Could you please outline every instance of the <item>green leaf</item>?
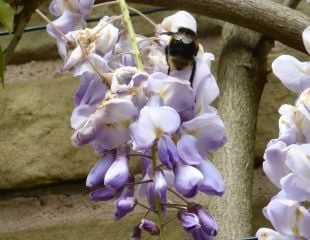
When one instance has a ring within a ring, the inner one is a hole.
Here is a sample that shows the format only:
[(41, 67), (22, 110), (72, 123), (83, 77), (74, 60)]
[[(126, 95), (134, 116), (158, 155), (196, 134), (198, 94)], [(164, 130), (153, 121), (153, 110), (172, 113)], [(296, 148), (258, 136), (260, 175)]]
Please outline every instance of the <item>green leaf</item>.
[(12, 32), (13, 30), (13, 24), (14, 12), (10, 5), (7, 3), (3, 1), (5, 0), (0, 0), (0, 22), (6, 27), (8, 31)]
[(4, 56), (1, 46), (0, 47), (0, 84), (1, 82), (3, 89), (4, 87), (4, 75), (5, 69)]

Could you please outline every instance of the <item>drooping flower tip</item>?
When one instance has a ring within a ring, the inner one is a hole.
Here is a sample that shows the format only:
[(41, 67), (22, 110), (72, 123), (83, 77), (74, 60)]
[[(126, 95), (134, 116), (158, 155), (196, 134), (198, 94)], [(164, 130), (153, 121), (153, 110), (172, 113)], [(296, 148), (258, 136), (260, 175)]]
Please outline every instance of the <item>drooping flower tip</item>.
[(141, 234), (142, 232), (140, 228), (139, 229), (139, 225), (136, 225), (132, 230), (130, 237), (130, 240), (141, 240)]
[(184, 211), (179, 211), (178, 213), (178, 217), (181, 222), (182, 222), (182, 226), (185, 231), (190, 233), (197, 229), (201, 228), (201, 225), (200, 225), (198, 216), (196, 214)]
[(140, 224), (139, 227), (140, 229), (145, 231), (152, 235), (159, 235), (160, 231), (156, 224), (152, 221), (146, 219), (142, 219)]
[(90, 193), (90, 198), (91, 200), (96, 202), (99, 201), (105, 201), (113, 199), (115, 197), (116, 191), (114, 189), (110, 188), (103, 188), (94, 191)]

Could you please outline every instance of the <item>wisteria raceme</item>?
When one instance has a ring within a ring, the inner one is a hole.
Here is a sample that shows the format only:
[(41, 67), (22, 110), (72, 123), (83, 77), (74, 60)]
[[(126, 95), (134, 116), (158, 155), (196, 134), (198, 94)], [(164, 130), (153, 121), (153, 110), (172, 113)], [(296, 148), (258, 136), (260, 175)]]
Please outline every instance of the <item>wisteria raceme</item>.
[[(257, 231), (256, 236), (261, 240), (268, 240), (277, 239), (281, 240), (306, 239), (310, 239), (310, 220), (309, 209), (304, 208), (310, 200), (310, 164), (309, 160), (310, 156), (310, 62), (301, 62), (292, 56), (286, 55), (282, 55), (275, 60), (272, 64), (272, 69), (274, 73), (288, 89), (300, 95), (294, 105), (285, 104), (280, 107), (279, 112), (281, 116), (279, 120), (279, 137), (270, 141), (265, 149), (263, 168), (268, 178), (281, 190), (263, 210), (264, 215), (272, 224), (275, 230), (267, 228), (262, 228)], [(303, 31), (303, 39), (306, 50), (310, 53), (310, 26)]]
[[(204, 52), (203, 47), (199, 44), (197, 56), (194, 52), (191, 60), (196, 69), (190, 64), (178, 71), (168, 64), (165, 48), (170, 44), (170, 37), (181, 28), (188, 29), (196, 34), (197, 28), (196, 20), (187, 11), (180, 11), (166, 18), (156, 26), (154, 37), (136, 36), (144, 70), (136, 68), (130, 40), (123, 22), (123, 16), (103, 17), (94, 28), (87, 28), (85, 18), (95, 6), (93, 1), (86, 0), (74, 1), (53, 0), (50, 5), (50, 12), (58, 18), (48, 25), (47, 32), (56, 39), (60, 54), (64, 61), (64, 66), (59, 70), (63, 72), (68, 71), (81, 78), (80, 86), (74, 97), (75, 108), (71, 117), (71, 125), (75, 131), (71, 138), (73, 145), (78, 146), (90, 144), (101, 157), (89, 172), (86, 183), (90, 190), (90, 198), (94, 201), (103, 201), (114, 200), (115, 210), (115, 220), (119, 220), (139, 206), (144, 206), (143, 201), (147, 202), (148, 213), (155, 213), (159, 219), (157, 224), (145, 218), (133, 228), (131, 239), (141, 239), (141, 230), (162, 237), (162, 230), (168, 208), (182, 208), (178, 215), (184, 230), (192, 235), (194, 239), (213, 239), (219, 230), (213, 216), (200, 205), (188, 200), (200, 192), (210, 195), (220, 196), (224, 193), (225, 187), (223, 178), (210, 159), (210, 153), (216, 151), (226, 143), (225, 127), (215, 108), (210, 105), (219, 96), (219, 89), (215, 79), (210, 71), (210, 65), (214, 55)], [(142, 177), (134, 176), (129, 166), (130, 161), (141, 161)], [(169, 200), (171, 192), (182, 201), (182, 204)], [(191, 43), (192, 39), (185, 35), (181, 36)], [(192, 84), (189, 80), (193, 73)]]

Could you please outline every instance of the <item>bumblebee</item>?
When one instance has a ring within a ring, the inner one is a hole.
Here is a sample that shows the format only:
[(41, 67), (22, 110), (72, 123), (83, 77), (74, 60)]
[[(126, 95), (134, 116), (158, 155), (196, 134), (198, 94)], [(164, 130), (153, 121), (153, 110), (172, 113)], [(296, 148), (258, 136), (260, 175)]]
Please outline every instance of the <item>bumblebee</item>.
[(191, 85), (195, 74), (196, 66), (195, 57), (197, 54), (199, 47), (198, 39), (194, 31), (184, 27), (180, 27), (177, 32), (168, 32), (162, 33), (171, 36), (170, 42), (169, 43), (165, 50), (166, 58), (168, 66), (168, 76), (170, 73), (171, 69), (179, 71), (186, 67), (190, 65), (192, 66), (192, 70), (191, 75), (189, 80)]

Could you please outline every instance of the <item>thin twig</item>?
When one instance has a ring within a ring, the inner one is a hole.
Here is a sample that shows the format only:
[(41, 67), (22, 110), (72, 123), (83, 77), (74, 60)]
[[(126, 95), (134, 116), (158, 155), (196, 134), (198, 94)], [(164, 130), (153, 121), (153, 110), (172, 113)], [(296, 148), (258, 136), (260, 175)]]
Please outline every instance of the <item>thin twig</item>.
[(126, 186), (130, 186), (135, 185), (143, 184), (151, 182), (153, 182), (153, 180), (151, 179), (148, 180), (136, 182), (131, 182), (126, 184)]
[(116, 4), (118, 4), (118, 1), (108, 1), (110, 2), (105, 2), (96, 4), (92, 7), (94, 8), (103, 7), (104, 6), (108, 6)]
[(165, 222), (165, 223), (162, 224), (162, 228), (163, 227), (168, 224), (175, 220), (176, 218), (177, 220), (177, 216), (175, 216), (173, 217)]
[(138, 201), (137, 200), (137, 205), (138, 205), (148, 210), (148, 212), (154, 212), (152, 209)]
[(174, 189), (168, 188), (168, 192), (169, 191), (175, 195), (179, 198), (184, 202), (187, 204), (188, 204), (190, 203), (186, 200), (188, 199), (186, 199), (175, 191), (173, 190)]
[(128, 8), (132, 11), (136, 13), (146, 20), (155, 28), (156, 28), (157, 24), (152, 20), (140, 11), (132, 7), (127, 6), (129, 7)]

